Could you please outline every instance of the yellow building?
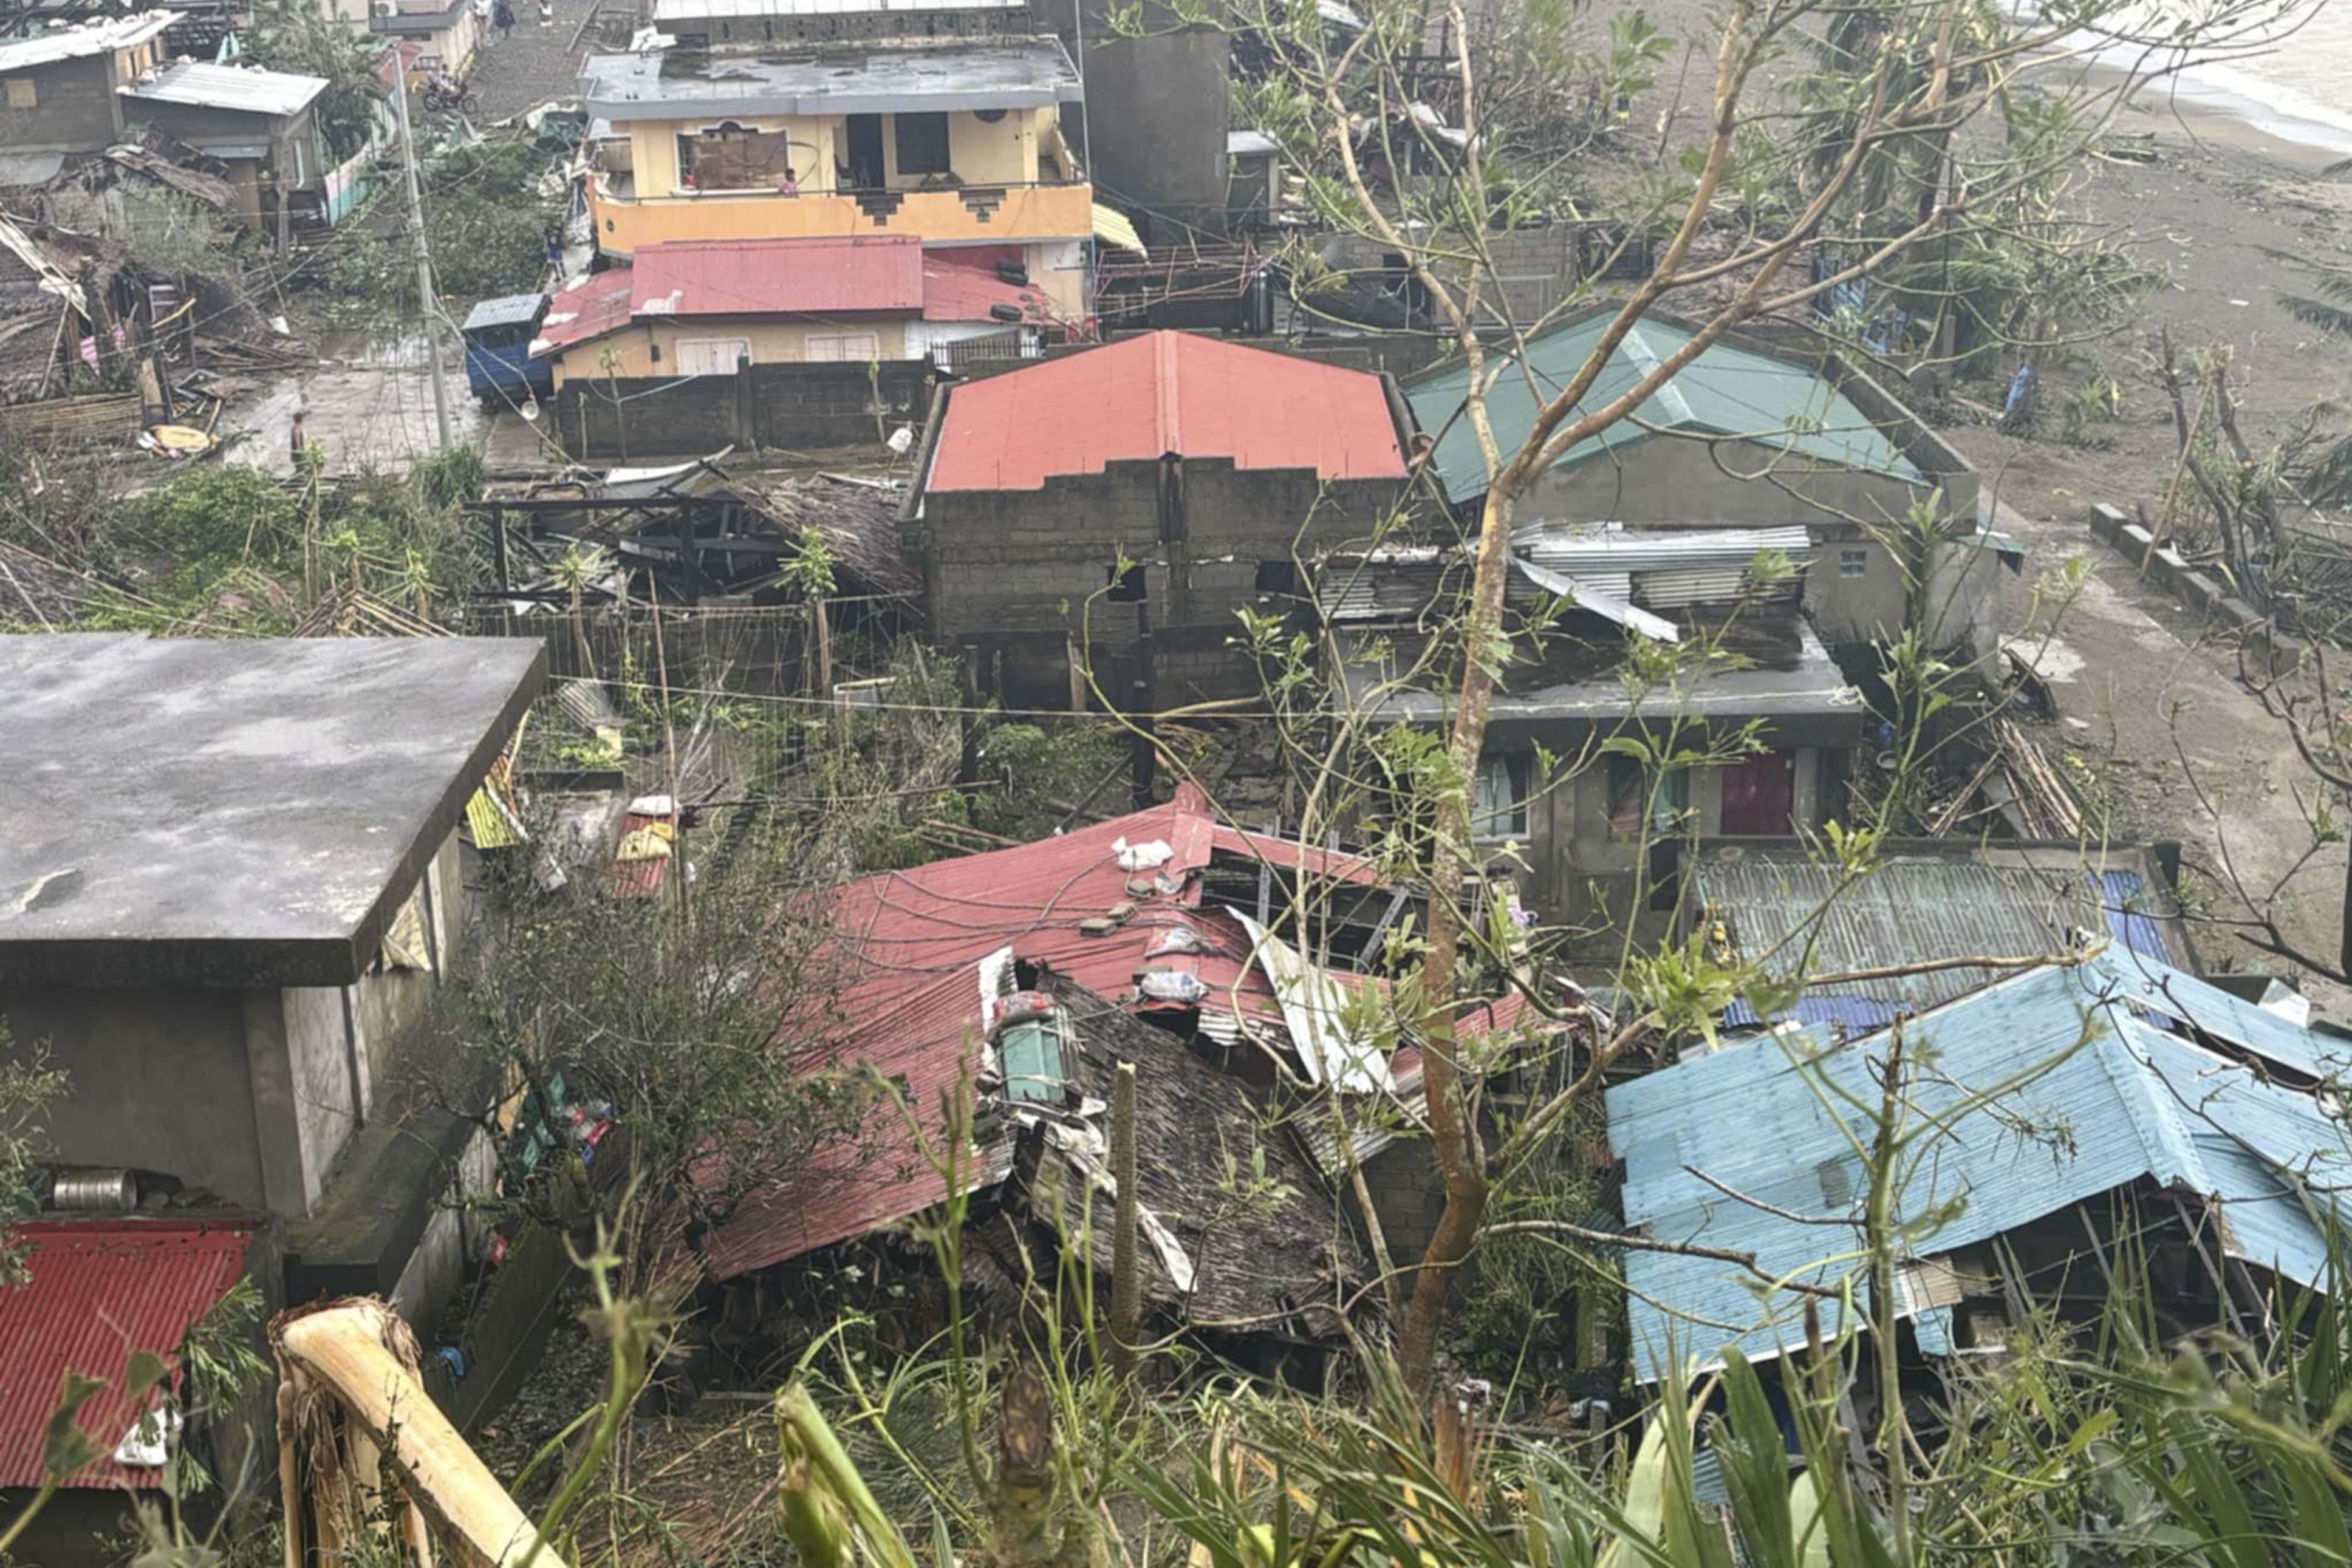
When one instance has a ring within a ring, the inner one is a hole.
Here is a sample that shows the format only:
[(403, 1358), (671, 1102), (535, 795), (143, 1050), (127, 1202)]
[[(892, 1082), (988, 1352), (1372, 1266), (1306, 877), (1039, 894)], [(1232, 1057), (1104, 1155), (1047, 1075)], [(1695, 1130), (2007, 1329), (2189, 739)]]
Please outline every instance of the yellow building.
[(581, 84), (586, 112), (628, 150), (590, 175), (589, 203), (600, 252), (625, 258), (649, 246), (683, 242), (907, 235), (930, 246), (1017, 247), (1032, 280), (1072, 320), (1086, 313), (1085, 245), (1097, 230), (1091, 188), (1061, 135), (1061, 107), (1080, 98), (1079, 78), (1059, 41), (1045, 37), (729, 54), (673, 49), (590, 57)]

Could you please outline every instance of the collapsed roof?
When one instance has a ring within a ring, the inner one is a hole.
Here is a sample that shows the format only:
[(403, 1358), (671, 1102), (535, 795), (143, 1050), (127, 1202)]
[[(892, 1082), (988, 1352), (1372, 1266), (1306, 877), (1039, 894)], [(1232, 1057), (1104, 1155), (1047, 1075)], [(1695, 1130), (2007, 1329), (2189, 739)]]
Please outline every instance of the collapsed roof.
[[(880, 1228), (936, 1205), (948, 1194), (945, 1176), (918, 1154), (909, 1118), (937, 1148), (948, 1125), (947, 1094), (984, 1069), (973, 1104), (983, 1133), (971, 1152), (971, 1186), (993, 1190), (1045, 1159), (1100, 1187), (1092, 1161), (1116, 1061), (1135, 1061), (1140, 1088), (1141, 1197), (1191, 1261), (1192, 1280), (1160, 1249), (1154, 1297), (1190, 1322), (1266, 1313), (1307, 1319), (1360, 1263), (1352, 1240), (1336, 1237), (1317, 1170), (1331, 1154), (1276, 1125), (1277, 1113), (1241, 1079), (1208, 1060), (1223, 1046), (1278, 1057), (1302, 1088), (1389, 1095), (1409, 1107), (1418, 1092), (1418, 1053), (1345, 1035), (1330, 991), (1381, 982), (1318, 970), (1214, 891), (1251, 867), (1284, 888), (1296, 877), (1389, 907), (1398, 902), (1363, 858), (1219, 823), (1190, 784), (1165, 804), (1028, 844), (866, 877), (836, 890), (835, 952), (843, 975), (798, 1059), (811, 1074), (869, 1069), (894, 1082), (906, 1110), (886, 1096), (867, 1103), (858, 1127), (797, 1169), (743, 1197), (704, 1241), (713, 1273), (730, 1278)], [(1031, 988), (1051, 996), (1059, 1064), (1051, 1094), (1024, 1094), (1024, 1051), (1005, 1049), (1006, 999)], [(1294, 1197), (1244, 1218), (1218, 1193), (1226, 1158), (1246, 1170), (1259, 1155)], [(1517, 1019), (1516, 1004), (1463, 1021), (1465, 1035)]]
[[(1905, 1239), (1906, 1284), (1936, 1259), (2137, 1183), (2224, 1207), (2217, 1230), (2225, 1254), (2305, 1286), (2325, 1286), (2352, 1156), (2344, 1124), (2315, 1094), (2272, 1082), (2269, 1070), (2339, 1063), (2352, 1057), (2343, 1036), (2294, 1024), (2148, 957), (2112, 950), (2080, 966), (2034, 968), (1927, 1011), (1904, 1026), (1906, 1113), (1913, 1127), (1942, 1115), (1950, 1123), (1903, 1166), (1895, 1222), (1923, 1228)], [(1877, 1103), (1892, 1036), (1885, 1031), (1848, 1041), (1824, 1025), (1757, 1036), (1608, 1090), (1610, 1147), (1626, 1162), (1622, 1212), (1633, 1232), (1754, 1257), (1762, 1274), (1824, 1287), (1851, 1269), (1866, 1183), (1858, 1151), (1869, 1145), (1853, 1105)], [(1841, 1328), (1841, 1301), (1783, 1290), (1759, 1301), (1757, 1275), (1719, 1259), (1633, 1249), (1623, 1259), (1634, 1364), (1643, 1382), (1658, 1380), (1671, 1354), (1714, 1367), (1730, 1344), (1761, 1361), (1801, 1341), (1809, 1300), (1826, 1335)], [(1906, 1287), (1902, 1309), (1923, 1352), (1943, 1354), (1954, 1345), (1950, 1300)], [(1977, 1096), (2006, 1084), (1996, 1103)]]

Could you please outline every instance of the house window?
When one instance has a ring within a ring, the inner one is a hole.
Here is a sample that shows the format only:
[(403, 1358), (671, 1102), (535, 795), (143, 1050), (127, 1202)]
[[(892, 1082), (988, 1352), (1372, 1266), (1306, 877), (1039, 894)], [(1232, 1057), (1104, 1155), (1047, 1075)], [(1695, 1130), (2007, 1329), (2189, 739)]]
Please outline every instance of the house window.
[(1259, 561), (1255, 570), (1255, 591), (1258, 596), (1297, 597), (1298, 591), (1298, 576), (1297, 563), (1292, 559)]
[(1144, 564), (1131, 563), (1122, 573), (1117, 563), (1109, 568), (1107, 578), (1108, 591), (1106, 597), (1109, 602), (1125, 603), (1146, 603), (1148, 594)]
[(804, 340), (803, 357), (807, 361), (866, 363), (879, 359), (878, 335), (872, 332), (858, 333), (811, 334)]
[(1006, 1028), (996, 1040), (1007, 1099), (1013, 1102), (1058, 1103), (1066, 1098), (1067, 1089), (1062, 1050), (1055, 1019), (1049, 1017), (1023, 1021)]
[(1841, 578), (1856, 579), (1864, 577), (1867, 570), (1868, 558), (1866, 548), (1851, 547), (1840, 549), (1839, 557), (1839, 574)]
[(1524, 836), (1527, 831), (1529, 760), (1524, 754), (1482, 757), (1474, 778), (1471, 802), (1472, 836), (1478, 839), (1504, 839)]
[(898, 172), (902, 175), (948, 172), (950, 169), (948, 116), (944, 113), (903, 113), (894, 116), (894, 132)]
[(1650, 834), (1670, 834), (1681, 829), (1689, 808), (1689, 777), (1686, 768), (1670, 768), (1655, 777), (1654, 790), (1652, 774), (1643, 764), (1630, 758), (1612, 754), (1607, 759), (1607, 818), (1612, 837), (1631, 841), (1643, 839), (1645, 814)]
[(37, 95), (34, 80), (27, 77), (12, 77), (5, 81), (5, 106), (12, 110), (30, 110), (37, 107)]

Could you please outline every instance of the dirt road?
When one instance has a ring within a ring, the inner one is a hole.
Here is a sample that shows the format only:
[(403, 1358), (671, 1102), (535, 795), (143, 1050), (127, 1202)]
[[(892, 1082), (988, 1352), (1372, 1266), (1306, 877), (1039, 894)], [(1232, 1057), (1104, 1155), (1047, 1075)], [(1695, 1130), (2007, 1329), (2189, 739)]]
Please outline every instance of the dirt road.
[[(2263, 969), (2292, 976), (2289, 964), (2250, 945), (2232, 923), (2246, 915), (2240, 894), (2266, 904), (2284, 879), (2286, 891), (2276, 900), (2281, 928), (2291, 943), (2326, 957), (2337, 950), (2346, 851), (2341, 842), (2314, 852), (2308, 814), (2315, 783), (2283, 728), (2238, 679), (2234, 650), (2201, 629), (2167, 593), (2142, 582), (2123, 558), (2091, 536), (2082, 516), (2034, 515), (2003, 505), (1999, 526), (2027, 546), (2029, 580), (2080, 555), (2091, 570), (2082, 591), (2062, 610), (2046, 647), (2038, 634), (2052, 628), (2048, 607), (2029, 628), (2024, 588), (2009, 608), (2012, 628), (2031, 643), (2059, 710), (2049, 738), (2080, 762), (2086, 793), (2105, 810), (2112, 838), (2178, 839), (2183, 845), (2193, 936), (2205, 964), (2216, 969)], [(2352, 994), (2297, 980), (2338, 1015)]]

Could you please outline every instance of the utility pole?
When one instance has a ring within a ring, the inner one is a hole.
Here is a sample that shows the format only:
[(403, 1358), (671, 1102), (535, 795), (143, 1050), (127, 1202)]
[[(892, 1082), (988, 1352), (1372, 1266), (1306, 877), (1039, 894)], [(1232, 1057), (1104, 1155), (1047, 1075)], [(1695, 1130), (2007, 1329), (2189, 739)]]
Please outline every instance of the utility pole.
[(440, 448), (446, 450), (455, 446), (441, 357), (437, 302), (425, 227), (422, 198), (409, 112), (405, 62), (395, 45), (396, 65), (394, 99), (417, 278), (428, 356), (430, 381)]

